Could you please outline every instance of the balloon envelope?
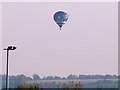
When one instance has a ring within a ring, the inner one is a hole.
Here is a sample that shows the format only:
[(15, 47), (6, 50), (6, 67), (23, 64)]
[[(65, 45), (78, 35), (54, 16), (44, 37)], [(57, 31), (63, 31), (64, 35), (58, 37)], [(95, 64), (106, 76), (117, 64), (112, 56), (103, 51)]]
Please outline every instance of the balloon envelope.
[(60, 28), (60, 31), (62, 27), (65, 23), (66, 21), (67, 23), (68, 18), (68, 14), (67, 13), (62, 11), (59, 11), (55, 13), (54, 16), (54, 20)]

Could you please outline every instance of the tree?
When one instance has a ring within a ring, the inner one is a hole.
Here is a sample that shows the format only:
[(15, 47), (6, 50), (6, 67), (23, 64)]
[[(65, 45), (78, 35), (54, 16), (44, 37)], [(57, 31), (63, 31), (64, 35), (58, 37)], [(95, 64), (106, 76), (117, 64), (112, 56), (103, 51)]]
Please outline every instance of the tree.
[(77, 75), (73, 75), (71, 74), (66, 78), (70, 80), (77, 79), (78, 79), (78, 76)]
[(34, 74), (33, 77), (34, 80), (40, 80), (41, 79), (38, 74)]

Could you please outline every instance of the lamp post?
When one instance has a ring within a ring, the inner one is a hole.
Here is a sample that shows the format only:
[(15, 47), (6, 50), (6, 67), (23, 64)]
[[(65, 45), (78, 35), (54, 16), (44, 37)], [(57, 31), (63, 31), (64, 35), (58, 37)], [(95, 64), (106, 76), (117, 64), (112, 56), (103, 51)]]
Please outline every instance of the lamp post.
[(2, 50), (6, 50), (7, 52), (7, 60), (6, 73), (6, 90), (8, 90), (8, 67), (9, 69), (8, 64), (8, 60), (9, 54), (9, 50), (15, 50), (16, 48), (16, 46), (9, 46), (6, 48)]

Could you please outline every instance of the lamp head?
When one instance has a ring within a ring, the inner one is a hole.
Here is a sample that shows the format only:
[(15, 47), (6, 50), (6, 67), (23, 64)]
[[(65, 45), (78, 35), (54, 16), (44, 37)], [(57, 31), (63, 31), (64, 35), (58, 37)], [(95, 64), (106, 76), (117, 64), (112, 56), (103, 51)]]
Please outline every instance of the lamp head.
[(14, 46), (13, 45), (12, 50), (14, 50), (18, 47)]
[(7, 50), (15, 50), (16, 48), (16, 46), (8, 46)]
[(12, 46), (8, 46), (7, 50), (8, 48), (8, 50), (12, 50)]

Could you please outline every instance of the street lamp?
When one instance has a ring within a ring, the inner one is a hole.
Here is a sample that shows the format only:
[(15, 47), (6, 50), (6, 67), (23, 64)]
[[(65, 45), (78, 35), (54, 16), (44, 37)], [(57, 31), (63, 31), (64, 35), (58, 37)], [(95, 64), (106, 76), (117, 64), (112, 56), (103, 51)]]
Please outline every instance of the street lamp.
[(6, 50), (7, 52), (7, 60), (6, 73), (6, 90), (8, 89), (8, 60), (9, 54), (9, 50), (15, 50), (16, 48), (16, 46), (9, 46), (6, 48), (2, 50)]

